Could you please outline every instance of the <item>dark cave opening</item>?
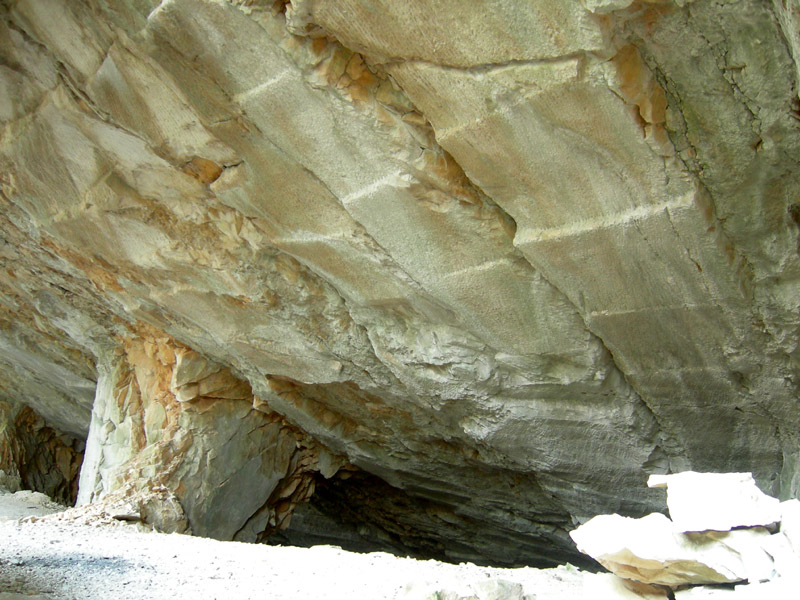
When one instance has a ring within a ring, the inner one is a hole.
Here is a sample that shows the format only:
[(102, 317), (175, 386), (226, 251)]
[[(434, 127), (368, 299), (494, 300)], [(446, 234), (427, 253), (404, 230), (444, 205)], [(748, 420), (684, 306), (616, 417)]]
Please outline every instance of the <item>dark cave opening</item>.
[(267, 543), (308, 547), (323, 544), (337, 545), (346, 550), (360, 552), (382, 551), (401, 556), (447, 560), (445, 544), (426, 531), (430, 527), (435, 506), (432, 502), (414, 497), (400, 489), (391, 486), (378, 477), (362, 471), (345, 471), (329, 479), (317, 477), (315, 492), (309, 502), (299, 505), (295, 510), (289, 527), (272, 535)]
[(296, 507), (288, 528), (274, 533), (266, 540), (267, 544), (306, 547), (318, 545), (334, 545), (353, 552), (383, 552), (420, 559), (432, 559), (450, 563), (471, 562), (480, 566), (546, 568), (568, 563), (595, 571), (599, 565), (571, 548), (557, 545), (553, 541), (520, 532), (462, 514), (458, 507), (392, 486), (381, 478), (361, 470), (345, 470), (328, 479), (318, 476), (315, 491), (309, 501)]
[(0, 402), (0, 467), (12, 488), (16, 485), (23, 489), (42, 493), (59, 503), (71, 506), (76, 502), (79, 474), (83, 459), (85, 443), (48, 425), (42, 417), (31, 408), (25, 407), (15, 410), (7, 403)]

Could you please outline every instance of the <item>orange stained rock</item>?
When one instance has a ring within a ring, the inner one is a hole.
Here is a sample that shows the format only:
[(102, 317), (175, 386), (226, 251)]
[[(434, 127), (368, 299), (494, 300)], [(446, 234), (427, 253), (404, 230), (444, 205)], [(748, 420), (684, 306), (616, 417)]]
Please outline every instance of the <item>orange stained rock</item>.
[(196, 179), (202, 183), (207, 185), (217, 180), (223, 171), (223, 167), (213, 161), (200, 157), (194, 157), (182, 167), (182, 171), (186, 174)]
[(613, 59), (619, 80), (619, 91), (626, 102), (638, 106), (641, 118), (647, 123), (656, 124), (664, 123), (666, 114), (666, 97), (663, 91), (642, 59), (636, 47), (632, 45), (627, 45), (621, 49)]

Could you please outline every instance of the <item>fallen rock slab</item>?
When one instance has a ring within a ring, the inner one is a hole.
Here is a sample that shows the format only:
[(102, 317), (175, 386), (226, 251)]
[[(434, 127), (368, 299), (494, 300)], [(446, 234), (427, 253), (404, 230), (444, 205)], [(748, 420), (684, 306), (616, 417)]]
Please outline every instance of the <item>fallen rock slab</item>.
[(648, 481), (649, 488), (667, 488), (667, 504), (672, 521), (676, 530), (683, 532), (695, 532), (711, 530), (726, 531), (739, 527), (769, 526), (781, 521), (781, 505), (780, 501), (765, 494), (758, 488), (751, 473), (701, 473), (689, 471), (678, 474), (662, 475), (651, 475)]
[(788, 567), (790, 562), (787, 552), (791, 553), (784, 538), (773, 535), (765, 528), (761, 527), (741, 529), (726, 532), (712, 531), (696, 533), (692, 532), (681, 534), (682, 538), (690, 540), (692, 544), (704, 550), (714, 547), (717, 551), (727, 550), (732, 554), (738, 556), (745, 574), (745, 579), (751, 583), (768, 581), (777, 576), (779, 572), (778, 563)]
[(674, 530), (672, 522), (665, 515), (654, 513), (640, 519), (627, 518), (617, 515), (600, 515), (570, 533), (579, 550), (591, 556), (610, 571), (623, 578), (646, 583), (674, 587), (686, 584), (732, 583), (744, 580), (752, 576), (762, 577), (771, 572), (771, 558), (763, 551), (760, 540), (770, 535), (766, 530), (743, 530), (711, 535), (679, 533)]

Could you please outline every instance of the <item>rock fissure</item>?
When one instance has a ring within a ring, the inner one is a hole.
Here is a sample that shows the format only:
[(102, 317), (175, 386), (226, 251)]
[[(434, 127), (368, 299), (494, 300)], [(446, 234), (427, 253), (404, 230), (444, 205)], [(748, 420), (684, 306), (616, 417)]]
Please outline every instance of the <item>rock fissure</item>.
[(418, 59), (397, 58), (377, 64), (389, 70), (393, 65), (423, 66), (468, 73), (476, 75), (485, 74), (505, 69), (513, 69), (519, 67), (526, 67), (549, 66), (566, 64), (581, 63), (586, 60), (586, 52), (582, 51), (563, 55), (537, 59), (528, 59), (510, 60), (499, 63), (491, 63), (473, 64), (466, 66), (451, 65)]
[[(726, 217), (719, 215), (716, 208), (715, 193), (704, 176), (704, 169), (703, 164), (697, 161), (698, 151), (691, 143), (686, 135), (685, 122), (683, 122), (683, 135), (678, 143), (672, 142), (677, 147), (689, 148), (676, 154), (696, 180), (698, 188), (698, 203), (707, 204), (702, 209), (707, 212), (706, 220), (714, 223), (708, 227), (709, 231), (715, 232), (718, 239), (717, 244), (721, 246), (728, 255), (728, 259), (731, 264), (738, 263), (737, 276), (740, 280), (739, 289), (743, 295), (753, 294), (754, 267), (745, 254), (736, 248), (731, 237), (726, 231)], [(676, 94), (672, 96), (677, 102), (678, 106), (683, 106), (680, 96)], [(669, 80), (664, 77), (665, 89), (669, 89), (674, 93), (674, 88), (669, 87)], [(672, 138), (677, 132), (668, 128), (669, 133)], [(694, 264), (699, 265), (688, 253), (687, 246), (687, 255)], [(683, 109), (675, 111), (679, 119)], [(669, 217), (669, 208), (664, 211)], [(676, 237), (680, 238), (673, 225)]]
[[(717, 211), (711, 207), (711, 213), (715, 224), (714, 228), (719, 238), (718, 244), (727, 251), (733, 264), (739, 263), (738, 271), (743, 293), (752, 297), (760, 294), (764, 283), (763, 266), (759, 267), (753, 255), (742, 247), (741, 234), (737, 234), (740, 240), (735, 242), (736, 237), (730, 233), (739, 225), (727, 216), (714, 215)], [(720, 204), (724, 191), (720, 190), (719, 182), (713, 182), (708, 178), (713, 175), (708, 167), (692, 165), (693, 159), (684, 152), (679, 155), (691, 172), (696, 173), (700, 185), (706, 190), (707, 196), (711, 199), (710, 207)], [(665, 88), (670, 89), (680, 109), (673, 112), (679, 119), (686, 111), (686, 102), (676, 90), (674, 84), (667, 79)], [(756, 130), (758, 141), (755, 148), (756, 156), (763, 151), (765, 132), (762, 124), (761, 130)], [(751, 320), (762, 321), (770, 319), (764, 315), (762, 309), (757, 308), (751, 312)], [(758, 104), (753, 95), (744, 90), (734, 81), (737, 87), (746, 98), (746, 102)], [(690, 146), (691, 155), (699, 157), (703, 154), (698, 148)], [(789, 158), (786, 153), (786, 147), (779, 145), (777, 151), (783, 157)], [(688, 131), (685, 121), (683, 121), (683, 132)], [(770, 335), (783, 336), (773, 330)], [(758, 111), (747, 108), (752, 115)], [(730, 35), (728, 39), (735, 40), (736, 36)], [(780, 178), (785, 179), (786, 175), (781, 173)], [(796, 162), (796, 158), (791, 158), (791, 162)], [(771, 411), (765, 406), (762, 410)], [(725, 55), (727, 60), (730, 50)], [(737, 70), (740, 74), (745, 71)], [(788, 362), (783, 363), (788, 367)]]

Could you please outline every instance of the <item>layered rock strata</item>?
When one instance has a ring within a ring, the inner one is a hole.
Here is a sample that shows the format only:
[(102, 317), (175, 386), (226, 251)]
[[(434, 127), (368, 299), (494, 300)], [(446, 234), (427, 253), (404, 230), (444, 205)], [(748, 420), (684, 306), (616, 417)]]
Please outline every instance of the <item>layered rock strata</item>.
[(683, 470), (752, 471), (762, 488), (783, 499), (800, 493), (797, 395), (800, 310), (798, 69), (800, 6), (796, 1), (472, 1), (231, 0), (19, 0), (3, 3), (0, 24), (0, 397), (15, 407), (28, 406), (54, 431), (86, 443), (80, 501), (161, 486), (181, 507), (160, 520), (206, 535), (261, 540), (285, 524), (296, 503), (311, 498), (305, 524), (327, 523), (323, 532), (404, 549), (436, 548), (443, 558), (543, 564), (580, 559), (566, 532), (576, 523), (605, 511), (637, 516), (662, 508), (659, 494), (642, 486), (648, 474)]

